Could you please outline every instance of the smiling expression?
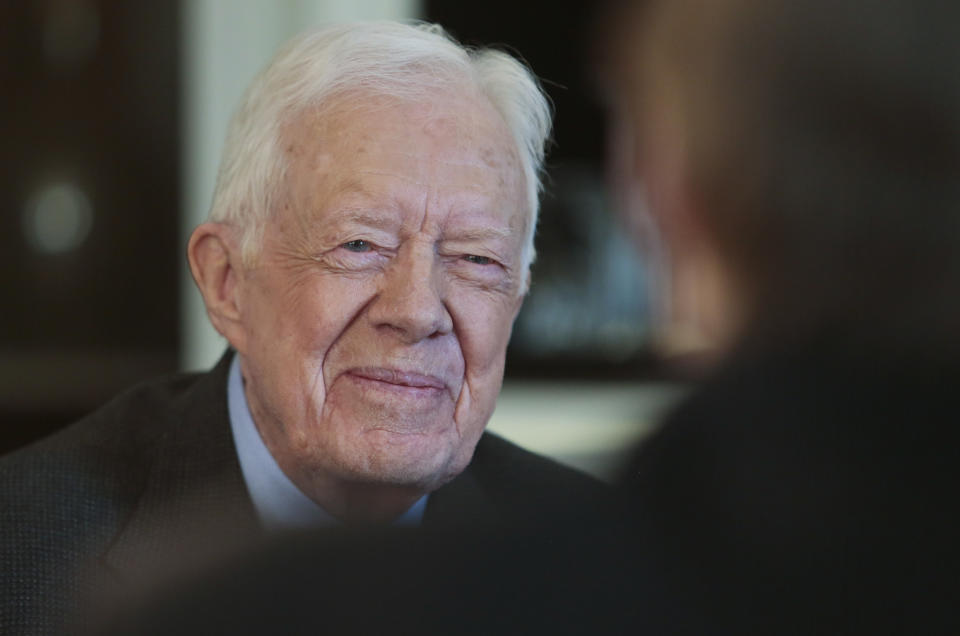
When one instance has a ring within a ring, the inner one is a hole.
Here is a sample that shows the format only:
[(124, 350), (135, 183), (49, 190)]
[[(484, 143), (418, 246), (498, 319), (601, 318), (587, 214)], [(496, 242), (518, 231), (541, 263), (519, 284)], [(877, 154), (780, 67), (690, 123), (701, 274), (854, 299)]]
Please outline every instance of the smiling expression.
[(288, 476), (308, 493), (333, 482), (392, 484), (432, 490), (459, 473), (469, 461), (500, 391), (506, 346), (525, 288), (527, 270), (521, 259), (530, 219), (523, 174), (513, 138), (493, 106), (483, 97), (443, 94), (418, 103), (355, 93), (338, 99), (331, 107), (299, 116), (284, 132), (287, 169), (282, 190), (284, 195), (266, 226), (262, 251), (255, 265), (239, 272), (237, 294), (244, 336), (238, 344), (247, 399), (262, 438)]

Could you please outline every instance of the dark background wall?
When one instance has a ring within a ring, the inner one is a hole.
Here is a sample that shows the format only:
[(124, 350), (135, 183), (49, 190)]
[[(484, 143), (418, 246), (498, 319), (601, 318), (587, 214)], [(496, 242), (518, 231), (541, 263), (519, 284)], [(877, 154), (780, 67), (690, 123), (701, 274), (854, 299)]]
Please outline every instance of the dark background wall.
[(593, 66), (598, 3), (580, 0), (560, 4), (546, 0), (464, 2), (449, 0), (426, 0), (425, 19), (442, 24), (455, 37), (466, 44), (499, 46), (524, 58), (536, 72), (555, 107), (553, 142), (550, 148), (537, 239), (538, 258), (533, 271), (533, 285), (516, 324), (508, 356), (507, 377), (588, 380), (633, 379), (659, 376), (663, 372), (650, 350), (651, 290), (646, 268), (615, 211), (606, 176), (606, 136), (605, 119)]
[(178, 314), (177, 271), (180, 250), (176, 244), (179, 200), (178, 35), (177, 2), (119, 2), (107, 0), (52, 0), (0, 3), (0, 288), (0, 452), (76, 418), (137, 379), (175, 369)]

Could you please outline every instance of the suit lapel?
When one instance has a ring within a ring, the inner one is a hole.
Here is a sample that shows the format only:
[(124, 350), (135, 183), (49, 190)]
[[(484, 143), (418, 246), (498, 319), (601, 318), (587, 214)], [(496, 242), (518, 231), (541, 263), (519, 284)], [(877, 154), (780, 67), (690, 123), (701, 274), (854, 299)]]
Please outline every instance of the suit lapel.
[(227, 373), (232, 355), (228, 352), (212, 371), (199, 379), (196, 384), (174, 402), (153, 462), (149, 469), (145, 489), (128, 521), (102, 559), (107, 568), (123, 577), (129, 574), (174, 569), (226, 554), (247, 544), (260, 535), (259, 524), (243, 479), (236, 453), (229, 421), (226, 392)]

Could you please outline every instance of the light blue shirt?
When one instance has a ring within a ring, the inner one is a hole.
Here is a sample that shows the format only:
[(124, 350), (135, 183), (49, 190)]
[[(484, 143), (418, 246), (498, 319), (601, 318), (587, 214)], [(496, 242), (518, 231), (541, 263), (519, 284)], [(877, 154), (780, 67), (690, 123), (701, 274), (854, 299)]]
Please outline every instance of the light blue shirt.
[[(283, 472), (265, 445), (253, 421), (246, 399), (238, 354), (234, 354), (229, 373), (227, 389), (229, 417), (241, 470), (255, 509), (262, 524), (267, 530), (300, 529), (337, 525), (339, 521), (301, 491)], [(425, 510), (428, 495), (424, 495), (409, 509), (395, 521), (394, 525), (416, 526), (420, 524)]]

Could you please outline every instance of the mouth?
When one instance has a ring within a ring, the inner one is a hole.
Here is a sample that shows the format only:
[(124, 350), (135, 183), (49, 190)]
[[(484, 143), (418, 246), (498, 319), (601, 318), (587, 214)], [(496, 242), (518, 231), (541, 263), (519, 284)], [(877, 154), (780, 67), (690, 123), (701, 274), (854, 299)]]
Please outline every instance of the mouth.
[(427, 395), (434, 394), (446, 390), (447, 384), (442, 379), (432, 375), (394, 369), (378, 367), (364, 367), (349, 370), (346, 375), (355, 381), (376, 388)]

